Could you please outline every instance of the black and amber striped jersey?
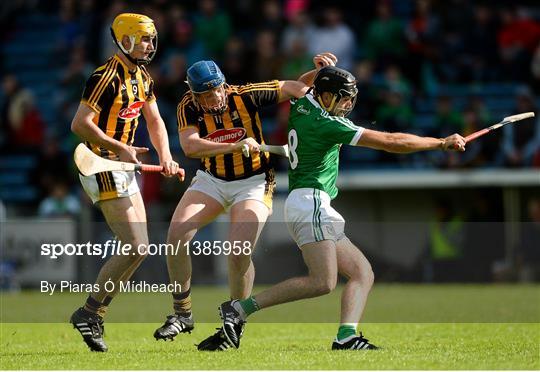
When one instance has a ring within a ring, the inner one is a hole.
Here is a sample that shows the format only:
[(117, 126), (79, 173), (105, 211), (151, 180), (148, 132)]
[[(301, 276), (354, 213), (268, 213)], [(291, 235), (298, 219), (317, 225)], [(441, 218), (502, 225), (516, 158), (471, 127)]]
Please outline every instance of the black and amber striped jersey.
[[(226, 111), (220, 115), (213, 115), (206, 113), (194, 103), (190, 92), (186, 93), (182, 98), (177, 108), (178, 127), (179, 131), (191, 128), (196, 128), (201, 138), (220, 143), (236, 143), (247, 137), (253, 137), (260, 145), (264, 143), (261, 121), (258, 111), (258, 108), (279, 103), (280, 92), (279, 81), (275, 80), (267, 82), (227, 87), (227, 95), (228, 103)], [(254, 154), (246, 159), (241, 152), (234, 152), (201, 159), (201, 169), (210, 173), (215, 177), (229, 181), (246, 178), (267, 171), (269, 167), (269, 153)]]
[[(153, 90), (153, 81), (144, 66), (138, 66), (135, 70), (131, 71), (118, 55), (114, 55), (104, 64), (96, 69), (87, 81), (82, 97), (81, 103), (88, 106), (97, 113), (94, 118), (94, 123), (108, 136), (128, 145), (133, 145), (134, 135), (138, 125), (138, 118), (145, 103), (155, 101)], [(86, 141), (87, 146), (95, 153), (105, 158), (116, 159), (119, 157), (109, 150), (100, 147)]]

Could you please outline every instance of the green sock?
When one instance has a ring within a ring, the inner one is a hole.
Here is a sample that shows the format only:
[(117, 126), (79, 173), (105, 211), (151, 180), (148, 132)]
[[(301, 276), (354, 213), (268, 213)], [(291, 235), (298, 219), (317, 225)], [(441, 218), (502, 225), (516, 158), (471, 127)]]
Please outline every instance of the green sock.
[(340, 341), (346, 338), (356, 334), (356, 327), (355, 325), (345, 324), (341, 324), (338, 330), (337, 337), (337, 339)]
[(245, 313), (246, 317), (260, 309), (259, 306), (253, 296), (250, 297), (244, 300), (239, 300), (238, 302)]

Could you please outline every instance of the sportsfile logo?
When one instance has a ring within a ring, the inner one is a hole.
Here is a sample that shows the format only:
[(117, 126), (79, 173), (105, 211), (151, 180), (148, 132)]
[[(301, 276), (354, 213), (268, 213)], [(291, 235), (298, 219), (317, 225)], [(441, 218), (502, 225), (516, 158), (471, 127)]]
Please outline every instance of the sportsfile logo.
[(229, 129), (223, 129), (217, 130), (209, 134), (203, 138), (213, 142), (222, 143), (235, 143), (241, 140), (245, 136), (246, 130), (243, 128), (233, 128)]
[(121, 110), (118, 114), (118, 117), (124, 119), (134, 119), (140, 116), (140, 111), (143, 106), (145, 102), (146, 101), (136, 101), (126, 108)]

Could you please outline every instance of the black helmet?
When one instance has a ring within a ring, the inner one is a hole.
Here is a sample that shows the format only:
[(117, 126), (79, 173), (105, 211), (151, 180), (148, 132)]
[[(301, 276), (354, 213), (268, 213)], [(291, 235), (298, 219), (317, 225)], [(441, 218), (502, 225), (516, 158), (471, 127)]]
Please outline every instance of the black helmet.
[[(334, 66), (327, 66), (320, 69), (315, 77), (313, 89), (314, 95), (318, 100), (322, 107), (332, 115), (341, 116), (346, 116), (353, 110), (356, 100), (356, 96), (358, 92), (356, 85), (356, 79), (350, 72)], [(343, 97), (351, 97), (352, 101), (352, 105), (347, 109), (338, 109), (337, 105)], [(334, 96), (330, 105), (326, 106), (323, 104), (321, 96), (323, 92), (327, 92), (333, 94)]]

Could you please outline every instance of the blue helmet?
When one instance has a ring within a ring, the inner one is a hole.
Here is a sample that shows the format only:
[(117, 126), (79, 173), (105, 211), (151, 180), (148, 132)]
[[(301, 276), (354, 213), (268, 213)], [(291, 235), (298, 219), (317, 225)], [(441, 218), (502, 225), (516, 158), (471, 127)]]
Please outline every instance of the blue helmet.
[(219, 86), (225, 83), (225, 77), (217, 65), (214, 61), (203, 61), (205, 60), (194, 63), (187, 71), (187, 81), (191, 91), (194, 93), (202, 93)]

